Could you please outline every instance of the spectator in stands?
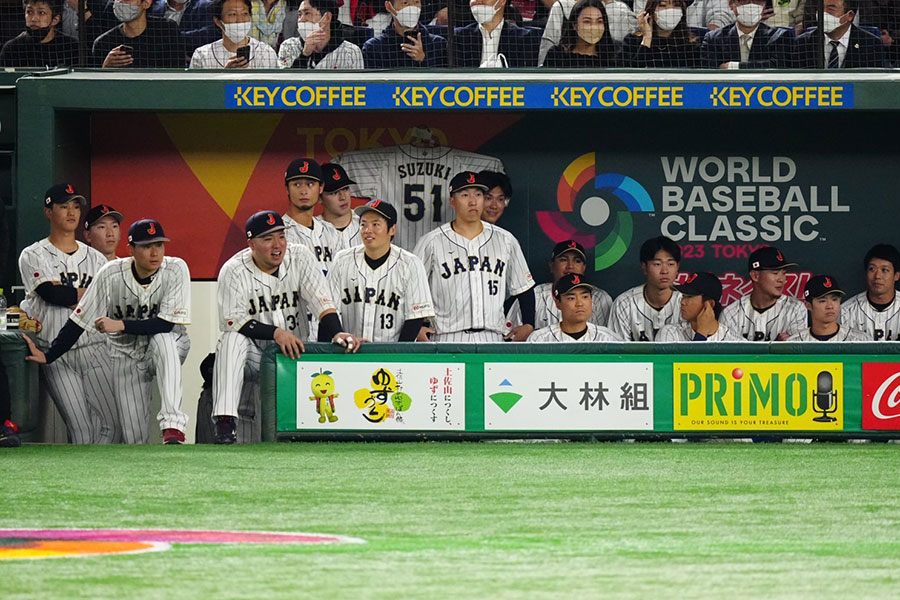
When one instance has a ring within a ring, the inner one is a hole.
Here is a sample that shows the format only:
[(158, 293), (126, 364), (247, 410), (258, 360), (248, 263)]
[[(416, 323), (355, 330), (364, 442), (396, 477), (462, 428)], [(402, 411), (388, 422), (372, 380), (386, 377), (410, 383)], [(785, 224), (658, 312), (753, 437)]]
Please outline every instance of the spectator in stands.
[(510, 179), (506, 174), (488, 170), (478, 172), (478, 176), (488, 188), (484, 195), (484, 206), (482, 212), (482, 220), (494, 224), (498, 222), (509, 203), (512, 196), (512, 187)]
[(625, 62), (626, 66), (641, 68), (647, 67), (658, 68), (695, 68), (701, 66), (700, 47), (701, 41), (688, 27), (685, 16), (686, 0), (649, 0), (644, 11), (640, 12), (637, 16), (639, 31), (628, 35), (623, 42)]
[(278, 58), (272, 48), (250, 36), (252, 7), (251, 0), (214, 0), (213, 5), (215, 15), (214, 19), (216, 26), (222, 30), (222, 39), (198, 48), (191, 58), (190, 69), (274, 69), (278, 67)]
[(211, 0), (185, 0), (181, 2), (177, 0), (154, 0), (149, 13), (154, 16), (164, 17), (176, 23), (183, 41), (187, 58), (191, 56), (194, 50), (199, 47), (214, 42), (220, 36), (213, 20), (213, 9)]
[(476, 23), (454, 29), (456, 39), (455, 46), (454, 66), (461, 67), (500, 68), (531, 68), (537, 66), (541, 35), (541, 31), (535, 28), (518, 26), (504, 20), (504, 13), (507, 0), (471, 0), (470, 9)]
[(288, 9), (285, 0), (252, 0), (252, 22), (251, 37), (268, 44), (273, 50), (278, 50), (284, 21)]
[[(560, 43), (565, 21), (570, 18), (572, 9), (578, 0), (558, 0), (551, 6), (546, 26), (543, 33), (539, 55), (539, 66), (543, 66), (545, 58), (549, 50)], [(634, 32), (637, 28), (637, 22), (636, 15), (628, 5), (620, 0), (604, 0), (604, 6), (607, 17), (607, 34), (615, 41), (621, 43), (628, 34)]]
[(731, 0), (730, 5), (737, 19), (735, 23), (708, 32), (704, 38), (701, 47), (701, 52), (705, 65), (709, 68), (734, 69), (767, 68), (785, 68), (790, 67), (793, 37), (786, 29), (777, 29), (761, 22), (765, 15), (766, 0)]
[(599, 68), (622, 67), (620, 45), (614, 41), (609, 31), (609, 20), (603, 0), (579, 0), (572, 10), (563, 28), (560, 44), (549, 50), (543, 66), (552, 68)]
[[(728, 4), (730, 0), (685, 0), (687, 27), (692, 28), (713, 30), (728, 25), (734, 21), (734, 15)], [(634, 0), (633, 8), (636, 13), (643, 11), (651, 12), (645, 6), (650, 3), (646, 0)]]
[(445, 67), (447, 62), (447, 47), (445, 38), (429, 33), (419, 22), (421, 11), (421, 0), (391, 0), (384, 4), (393, 18), (392, 26), (387, 28), (379, 35), (369, 40), (363, 45), (362, 52), (366, 68), (384, 68)]
[(338, 6), (336, 0), (303, 0), (300, 5), (298, 23), (298, 37), (293, 37), (284, 41), (278, 51), (280, 68), (337, 69), (364, 69), (362, 50), (356, 45), (345, 39), (343, 28), (337, 19)]
[(804, 8), (806, 4), (806, 0), (779, 0), (772, 3), (772, 15), (767, 18), (764, 17), (765, 23), (771, 27), (787, 27), (795, 30), (797, 34), (802, 33), (803, 28)]
[(152, 0), (114, 0), (113, 11), (120, 24), (101, 35), (94, 41), (92, 54), (95, 65), (105, 68), (183, 68), (185, 63), (184, 51), (177, 24), (167, 19), (148, 15)]
[(900, 34), (900, 3), (896, 0), (857, 0), (859, 17), (855, 23), (861, 27), (874, 27), (880, 30), (880, 35), (882, 40), (885, 59), (888, 67), (896, 67), (900, 61), (900, 39), (897, 39)]
[(824, 65), (826, 69), (879, 67), (884, 67), (882, 40), (877, 36), (861, 29), (853, 23), (857, 8), (856, 0), (824, 0), (824, 47), (820, 45), (822, 40), (816, 33), (815, 28), (810, 29), (796, 39), (795, 50), (795, 66), (799, 68), (817, 68), (818, 57), (824, 55)]
[(24, 0), (25, 30), (16, 37), (8, 41), (0, 50), (0, 67), (52, 67), (76, 65), (78, 61), (78, 44), (76, 39), (65, 34), (58, 29), (61, 23), (63, 6), (62, 0)]

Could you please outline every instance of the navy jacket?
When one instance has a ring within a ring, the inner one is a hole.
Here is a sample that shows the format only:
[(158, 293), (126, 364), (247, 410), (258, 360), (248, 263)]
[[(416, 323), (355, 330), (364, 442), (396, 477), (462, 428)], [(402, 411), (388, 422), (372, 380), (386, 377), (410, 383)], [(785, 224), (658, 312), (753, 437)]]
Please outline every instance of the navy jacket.
[[(849, 68), (884, 67), (883, 48), (882, 40), (878, 37), (861, 29), (855, 25), (851, 25), (848, 48), (841, 68)], [(795, 68), (817, 69), (817, 54), (824, 56), (824, 45), (816, 34), (816, 28), (811, 28), (796, 39), (794, 53), (796, 58), (794, 64)], [(827, 62), (827, 57), (823, 60)]]
[[(212, 4), (210, 0), (192, 0), (185, 8), (178, 28), (183, 40), (187, 57), (191, 56), (196, 48), (214, 42), (221, 38), (221, 31), (214, 25)], [(154, 0), (147, 14), (161, 17), (166, 17), (166, 0)]]
[(709, 31), (704, 37), (701, 47), (701, 54), (705, 66), (709, 68), (719, 68), (721, 64), (733, 61), (740, 62), (740, 69), (786, 68), (790, 66), (793, 40), (792, 30), (771, 27), (763, 23), (759, 24), (753, 39), (748, 61), (742, 63), (738, 25), (734, 23), (729, 26)]
[(366, 41), (362, 48), (365, 68), (370, 69), (403, 68), (431, 68), (447, 66), (447, 41), (442, 37), (428, 33), (421, 25), (416, 28), (416, 33), (421, 32), (425, 59), (420, 62), (413, 60), (399, 46), (406, 41), (396, 33), (392, 23), (378, 36)]
[[(540, 29), (529, 27), (521, 27), (509, 22), (505, 22), (502, 29), (498, 51), (506, 58), (507, 63), (510, 68), (537, 68), (538, 55), (542, 33)], [(477, 68), (481, 64), (482, 52), (482, 36), (477, 23), (473, 23), (464, 27), (459, 27), (454, 30), (455, 36), (454, 66)]]

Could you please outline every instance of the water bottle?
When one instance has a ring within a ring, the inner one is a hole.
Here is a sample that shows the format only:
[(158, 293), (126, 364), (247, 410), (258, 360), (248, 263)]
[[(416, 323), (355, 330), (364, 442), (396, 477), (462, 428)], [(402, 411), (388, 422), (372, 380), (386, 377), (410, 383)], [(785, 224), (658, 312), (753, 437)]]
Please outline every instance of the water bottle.
[(7, 328), (7, 302), (4, 295), (4, 290), (0, 287), (0, 331), (5, 331)]

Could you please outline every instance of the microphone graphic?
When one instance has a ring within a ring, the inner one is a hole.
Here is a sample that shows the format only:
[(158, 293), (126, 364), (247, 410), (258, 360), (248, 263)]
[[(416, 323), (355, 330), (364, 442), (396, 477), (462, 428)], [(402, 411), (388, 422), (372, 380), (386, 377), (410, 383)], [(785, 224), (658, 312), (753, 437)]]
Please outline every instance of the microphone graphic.
[(826, 423), (837, 421), (835, 417), (829, 416), (829, 413), (835, 413), (837, 410), (837, 392), (833, 388), (833, 378), (830, 372), (826, 371), (818, 373), (816, 391), (812, 392), (813, 398), (813, 411), (822, 415), (813, 418), (813, 421)]

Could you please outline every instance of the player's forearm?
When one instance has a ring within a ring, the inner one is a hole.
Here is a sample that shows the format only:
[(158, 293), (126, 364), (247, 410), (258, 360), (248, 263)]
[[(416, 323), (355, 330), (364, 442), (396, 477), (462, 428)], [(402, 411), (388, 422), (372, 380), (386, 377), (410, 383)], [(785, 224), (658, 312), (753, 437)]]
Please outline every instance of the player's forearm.
[(242, 326), (238, 332), (246, 337), (257, 340), (274, 340), (275, 334), (277, 328), (273, 325), (265, 324), (255, 320), (250, 320)]
[(77, 323), (69, 319), (61, 329), (59, 333), (53, 341), (49, 349), (45, 355), (47, 364), (50, 364), (73, 347), (84, 331)]
[(149, 336), (162, 333), (167, 333), (172, 331), (174, 324), (158, 317), (145, 320), (123, 320), (124, 332), (133, 335), (138, 335)]
[(522, 324), (534, 327), (535, 323), (535, 302), (534, 289), (533, 287), (526, 291), (515, 296), (518, 301), (522, 319)]
[(417, 319), (412, 319), (406, 320), (400, 332), (399, 339), (398, 341), (405, 342), (412, 342), (416, 341), (419, 332), (424, 323), (425, 319), (423, 318), (419, 318)]
[(336, 312), (329, 312), (320, 317), (317, 337), (317, 341), (322, 342), (331, 342), (337, 334), (343, 332), (343, 327)]
[(43, 300), (50, 304), (58, 306), (69, 307), (78, 303), (78, 293), (77, 289), (66, 285), (55, 285), (50, 282), (46, 282), (36, 287), (35, 291)]

